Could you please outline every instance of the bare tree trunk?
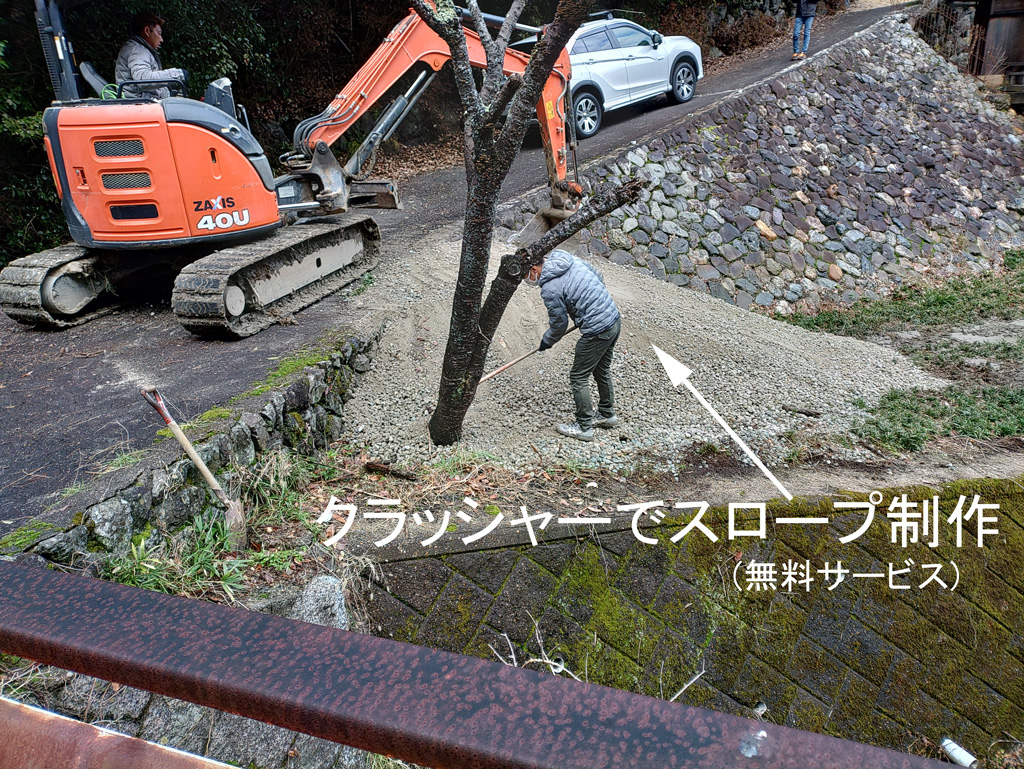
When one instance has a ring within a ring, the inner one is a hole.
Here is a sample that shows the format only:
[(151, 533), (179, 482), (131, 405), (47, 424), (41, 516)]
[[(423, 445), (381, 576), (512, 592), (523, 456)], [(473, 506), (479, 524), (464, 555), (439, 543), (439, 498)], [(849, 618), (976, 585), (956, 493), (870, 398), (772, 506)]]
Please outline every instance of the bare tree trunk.
[(477, 371), (473, 364), (476, 350), (480, 342), (479, 320), (493, 234), (493, 217), (497, 199), (497, 189), (489, 197), (475, 185), (470, 185), (467, 200), (467, 211), (458, 278), (454, 293), (449, 335), (442, 367), (438, 401), (430, 421), (431, 440), (440, 445), (448, 445), (459, 440), (465, 415), (475, 396), (477, 385), (483, 372), (481, 363)]
[[(521, 146), (532, 114), (546, 81), (569, 37), (586, 18), (592, 0), (559, 0), (554, 19), (535, 48), (530, 63), (521, 77), (506, 78), (501, 71), (510, 34), (526, 2), (515, 0), (497, 39), (490, 38), (475, 0), (469, 2), (473, 22), (486, 51), (488, 67), (479, 93), (475, 88), (462, 21), (451, 0), (435, 0), (436, 9), (425, 0), (412, 0), (412, 5), (429, 26), (445, 40), (451, 52), (456, 81), (464, 111), (464, 153), (467, 176), (467, 203), (458, 279), (454, 293), (449, 336), (441, 373), (438, 402), (429, 424), (431, 439), (438, 445), (448, 445), (461, 439), (463, 420), (475, 396), (493, 334), (508, 303), (525, 274), (524, 259), (536, 264), (545, 253), (590, 222), (638, 196), (641, 185), (625, 185), (620, 192), (596, 196), (589, 206), (561, 224), (530, 248), (502, 260), (502, 268), (485, 302), (484, 295), (499, 191)], [(502, 128), (495, 127), (507, 105), (508, 111)]]

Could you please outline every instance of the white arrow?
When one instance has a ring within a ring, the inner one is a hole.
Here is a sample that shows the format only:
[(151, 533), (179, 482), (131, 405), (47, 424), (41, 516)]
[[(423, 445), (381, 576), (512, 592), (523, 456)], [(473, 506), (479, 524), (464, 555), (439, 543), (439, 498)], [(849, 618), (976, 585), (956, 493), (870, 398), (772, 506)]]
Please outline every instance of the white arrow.
[(678, 387), (680, 383), (684, 384), (698, 401), (714, 418), (766, 476), (782, 493), (788, 501), (792, 501), (792, 496), (780, 482), (706, 400), (689, 380), (692, 371), (673, 357), (660, 349), (656, 345), (652, 345), (668, 376), (674, 387)]

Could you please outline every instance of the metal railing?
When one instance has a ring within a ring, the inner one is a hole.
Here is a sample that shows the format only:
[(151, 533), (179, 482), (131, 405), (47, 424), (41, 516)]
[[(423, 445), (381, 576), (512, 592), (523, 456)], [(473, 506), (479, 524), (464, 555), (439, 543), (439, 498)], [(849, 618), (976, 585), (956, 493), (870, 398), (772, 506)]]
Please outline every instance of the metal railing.
[(68, 766), (73, 761), (75, 767), (100, 767), (114, 769), (228, 769), (228, 765), (116, 733), (0, 697), (0, 722), (3, 738), (0, 742), (0, 766), (9, 769)]
[[(419, 764), (454, 769), (629, 769), (776, 767), (780, 769), (941, 769), (945, 764), (884, 749), (715, 712), (442, 651), (37, 568), (0, 562), (0, 649), (22, 657), (218, 709)], [(4, 741), (0, 739), (0, 766), (10, 769), (37, 764), (10, 764), (1, 759)]]

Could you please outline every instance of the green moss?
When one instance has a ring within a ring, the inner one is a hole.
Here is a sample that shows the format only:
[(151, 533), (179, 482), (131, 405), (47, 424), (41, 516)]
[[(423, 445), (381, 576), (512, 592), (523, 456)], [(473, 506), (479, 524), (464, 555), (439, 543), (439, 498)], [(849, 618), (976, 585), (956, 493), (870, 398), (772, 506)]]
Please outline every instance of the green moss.
[(830, 715), (829, 709), (825, 707), (822, 703), (807, 696), (803, 696), (796, 699), (792, 706), (786, 722), (789, 726), (806, 731), (821, 733), (825, 732), (825, 727)]
[(289, 444), (294, 446), (299, 444), (305, 439), (307, 431), (307, 426), (302, 416), (297, 412), (289, 412), (284, 415), (283, 426), (286, 439)]
[(74, 514), (71, 519), (72, 525), (77, 527), (83, 524), (84, 520), (84, 512), (79, 511)]
[(0, 554), (9, 555), (22, 552), (44, 538), (59, 531), (59, 527), (45, 521), (33, 521), (16, 529), (0, 539)]
[(205, 412), (192, 422), (197, 425), (202, 424), (232, 417), (233, 412), (229, 409), (225, 407), (215, 407)]
[(147, 522), (143, 530), (132, 537), (132, 544), (138, 547), (151, 536), (154, 530), (152, 524)]
[(411, 643), (415, 642), (419, 628), (419, 625), (413, 617), (408, 617), (403, 625), (399, 628), (395, 630), (392, 636), (395, 640)]
[(474, 616), (473, 608), (468, 602), (460, 599), (456, 604), (455, 609), (457, 617), (454, 620), (454, 625), (457, 636), (468, 637), (476, 628), (477, 624), (477, 620)]
[(308, 367), (314, 367), (319, 363), (329, 359), (332, 355), (340, 350), (345, 341), (345, 336), (333, 331), (327, 333), (313, 344), (305, 347), (288, 356), (279, 359), (275, 368), (269, 373), (265, 379), (257, 382), (247, 391), (230, 399), (231, 404), (247, 398), (261, 394), (285, 382), (290, 376)]

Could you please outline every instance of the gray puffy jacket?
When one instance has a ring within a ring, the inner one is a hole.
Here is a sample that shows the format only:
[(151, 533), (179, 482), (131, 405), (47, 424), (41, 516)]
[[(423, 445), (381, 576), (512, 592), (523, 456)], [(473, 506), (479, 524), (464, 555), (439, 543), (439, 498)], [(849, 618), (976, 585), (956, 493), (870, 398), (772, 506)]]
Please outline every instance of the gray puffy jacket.
[[(160, 60), (156, 52), (147, 42), (137, 35), (133, 35), (123, 45), (118, 55), (115, 67), (115, 79), (118, 84), (128, 81), (184, 79), (184, 71), (177, 68), (162, 69)], [(171, 94), (167, 86), (144, 90), (129, 87), (124, 90), (129, 95), (150, 95), (159, 98), (166, 98)]]
[(601, 275), (589, 264), (563, 250), (554, 250), (544, 263), (539, 280), (541, 294), (549, 315), (549, 328), (544, 335), (544, 342), (555, 344), (567, 331), (569, 318), (579, 325), (583, 336), (594, 336), (610, 328), (620, 316), (617, 306), (605, 286)]

